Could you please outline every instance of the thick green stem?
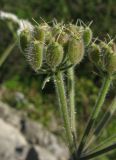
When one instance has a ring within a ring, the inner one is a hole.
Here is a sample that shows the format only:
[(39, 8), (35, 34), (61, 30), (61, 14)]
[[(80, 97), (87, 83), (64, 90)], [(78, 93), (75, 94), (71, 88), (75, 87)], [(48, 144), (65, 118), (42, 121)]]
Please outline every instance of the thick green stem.
[(61, 110), (64, 123), (64, 127), (66, 132), (67, 140), (69, 144), (69, 148), (72, 149), (73, 143), (72, 145), (73, 141), (71, 132), (70, 123), (70, 122), (68, 110), (66, 98), (65, 93), (66, 95), (64, 85), (62, 72), (58, 72), (54, 77), (54, 79), (57, 91), (59, 102)]
[(99, 113), (104, 102), (106, 96), (108, 92), (112, 79), (112, 77), (108, 76), (107, 75), (104, 79), (103, 84), (101, 89), (97, 100), (95, 106), (91, 115), (88, 123), (83, 136), (78, 149), (78, 155), (80, 156), (82, 151), (84, 147), (88, 136), (94, 124)]
[(70, 121), (71, 129), (72, 133), (77, 134), (74, 132), (76, 132), (75, 117), (75, 83), (74, 72), (74, 68), (72, 67), (67, 70), (68, 78), (68, 91), (69, 101), (70, 115)]

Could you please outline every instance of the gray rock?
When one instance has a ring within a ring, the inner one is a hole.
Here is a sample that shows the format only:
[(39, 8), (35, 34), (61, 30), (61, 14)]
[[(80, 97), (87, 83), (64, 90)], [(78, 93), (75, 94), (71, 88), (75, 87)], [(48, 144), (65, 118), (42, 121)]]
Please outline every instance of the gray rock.
[(0, 160), (24, 160), (27, 154), (27, 149), (28, 147), (26, 141), (19, 131), (5, 122), (1, 119), (0, 120)]
[(38, 145), (38, 144), (43, 147), (45, 148), (54, 155), (60, 160), (64, 160), (68, 159), (69, 155), (68, 153), (68, 149), (66, 148), (65, 144), (61, 142), (61, 141), (48, 131), (40, 124), (38, 125), (36, 122), (28, 120), (28, 121), (23, 122), (26, 124), (24, 124), (25, 128), (24, 130), (24, 134), (28, 142), (32, 143), (30, 144), (34, 144)]
[[(40, 148), (45, 148), (43, 149), (47, 151), (45, 152), (48, 152), (52, 154), (52, 156), (57, 158), (57, 160), (67, 160), (69, 156), (68, 150), (65, 144), (54, 135), (46, 129), (39, 123), (31, 120), (26, 117), (23, 113), (15, 110), (4, 103), (0, 102), (0, 118), (2, 119), (7, 123), (17, 129), (19, 133), (23, 135), (26, 140), (29, 146), (30, 145), (37, 146)], [(5, 160), (7, 160), (6, 158)], [(16, 158), (15, 160), (17, 160)]]
[(11, 107), (4, 103), (0, 101), (0, 118), (2, 119), (13, 126), (19, 129), (19, 131), (21, 127), (20, 122), (23, 115), (21, 114), (19, 113), (21, 112), (18, 112), (15, 110), (11, 108)]
[(44, 148), (43, 148), (39, 146), (34, 146), (32, 147), (31, 147), (27, 155), (26, 160), (59, 160), (57, 158)]

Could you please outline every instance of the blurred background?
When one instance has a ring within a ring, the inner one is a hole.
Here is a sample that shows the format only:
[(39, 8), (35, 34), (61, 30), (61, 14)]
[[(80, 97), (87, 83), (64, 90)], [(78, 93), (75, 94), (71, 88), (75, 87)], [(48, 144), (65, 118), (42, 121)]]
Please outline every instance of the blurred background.
[[(31, 160), (30, 156), (31, 157), (33, 154), (33, 160), (50, 160), (45, 158), (42, 159), (41, 156), (42, 151), (46, 149), (47, 151), (51, 152), (56, 149), (56, 152), (54, 151), (54, 156), (57, 157), (59, 153), (60, 159), (65, 160), (68, 154), (66, 150), (60, 150), (60, 144), (62, 147), (63, 144), (53, 142), (49, 140), (49, 135), (47, 142), (41, 142), (42, 137), (37, 138), (35, 134), (39, 130), (43, 136), (44, 129), (38, 128), (33, 128), (33, 125), (39, 125), (43, 127), (54, 138), (61, 138), (64, 142), (64, 138), (62, 132), (61, 122), (58, 105), (56, 99), (53, 86), (53, 82), (47, 83), (46, 87), (42, 91), (41, 86), (45, 76), (37, 76), (35, 73), (26, 62), (17, 45), (15, 42), (17, 38), (16, 33), (17, 25), (9, 21), (4, 20), (0, 20), (0, 118), (2, 121), (1, 126), (3, 122), (10, 127), (17, 129), (26, 142), (21, 142), (25, 145), (23, 146), (28, 145), (29, 149), (23, 153), (23, 150), (20, 144), (18, 147), (14, 145), (18, 149), (14, 152), (12, 149), (12, 154), (11, 159), (19, 160), (22, 157), (18, 155), (26, 155), (26, 158), (20, 160)], [(77, 18), (82, 19), (88, 25), (90, 21), (94, 21), (91, 26), (94, 34), (94, 37), (98, 37), (102, 39), (106, 36), (108, 39), (108, 33), (113, 39), (116, 35), (116, 0), (57, 0), (59, 1), (51, 0), (16, 0), (18, 1), (10, 0), (0, 0), (0, 10), (12, 13), (22, 19), (26, 19), (33, 23), (32, 17), (39, 23), (41, 20), (40, 16), (47, 22), (49, 22), (55, 18), (59, 21), (64, 21), (65, 23), (72, 22), (76, 22)], [(76, 85), (76, 102), (77, 120), (78, 136), (80, 137), (88, 119), (91, 111), (96, 99), (99, 89), (101, 85), (101, 79), (95, 72), (94, 68), (85, 55), (84, 61), (80, 65), (76, 67), (75, 71), (76, 79), (75, 83)], [(111, 135), (116, 134), (116, 115), (114, 115), (112, 119), (100, 136), (97, 140), (94, 145), (99, 144), (100, 141)], [(100, 118), (110, 103), (112, 99), (116, 93), (116, 81), (111, 86), (110, 91), (100, 116), (98, 117)], [(116, 152), (112, 152), (114, 153), (95, 159), (98, 160), (116, 160)], [(49, 149), (50, 141), (52, 144), (52, 150)], [(3, 151), (0, 144), (0, 156)], [(2, 160), (7, 160), (8, 155), (7, 154), (6, 159), (0, 158)], [(62, 158), (61, 153), (64, 154), (64, 159)], [(34, 133), (30, 133), (31, 132), (31, 126)], [(40, 145), (45, 149), (41, 150)], [(47, 132), (43, 138), (47, 137)], [(58, 145), (55, 149), (53, 145)], [(4, 137), (4, 132), (3, 135), (1, 133), (0, 135)], [(18, 141), (14, 134), (15, 140)], [(15, 114), (16, 118), (13, 118)], [(26, 124), (26, 130), (24, 129)], [(37, 156), (39, 152), (40, 156)], [(59, 148), (59, 152), (58, 151), (58, 146)], [(32, 138), (30, 135), (32, 134)], [(34, 143), (34, 147), (32, 146)], [(15, 133), (14, 131), (11, 132)], [(52, 159), (53, 157), (49, 158)]]

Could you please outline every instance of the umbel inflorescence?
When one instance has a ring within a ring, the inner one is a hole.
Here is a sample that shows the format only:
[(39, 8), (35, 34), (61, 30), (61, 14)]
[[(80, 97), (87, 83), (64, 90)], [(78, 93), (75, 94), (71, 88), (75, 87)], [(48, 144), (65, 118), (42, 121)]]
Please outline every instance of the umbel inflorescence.
[[(30, 29), (29, 27), (25, 27), (20, 31), (19, 38), (19, 44), (21, 51), (24, 55), (27, 61), (30, 65), (33, 70), (38, 74), (46, 74), (48, 78), (53, 78), (55, 83), (58, 98), (63, 120), (64, 127), (69, 149), (73, 160), (85, 160), (93, 158), (103, 154), (112, 150), (116, 148), (116, 143), (115, 143), (95, 152), (91, 151), (89, 147), (97, 138), (101, 131), (114, 113), (116, 109), (116, 98), (115, 98), (109, 109), (96, 127), (95, 123), (97, 119), (103, 105), (111, 83), (116, 74), (116, 45), (112, 39), (108, 42), (104, 42), (99, 40), (92, 42), (93, 34), (89, 24), (87, 27), (81, 20), (80, 23), (73, 24), (71, 23), (66, 24), (62, 23), (56, 23), (56, 21), (51, 25), (45, 22), (43, 22), (34, 26)], [(87, 125), (80, 141), (80, 144), (76, 133), (75, 116), (75, 103), (74, 94), (75, 90), (74, 81), (74, 67), (78, 64), (83, 60), (84, 56), (87, 51), (91, 63), (98, 69), (99, 73), (104, 80), (93, 110), (91, 114)], [(67, 73), (68, 85), (65, 85), (63, 74), (64, 70)], [(91, 141), (89, 138), (91, 133), (92, 136)], [(46, 79), (43, 83), (45, 87)]]
[(110, 42), (106, 42), (100, 41), (96, 43), (94, 42), (92, 43), (90, 48), (89, 51), (90, 51), (89, 53), (89, 57), (91, 62), (94, 63), (95, 66), (103, 73), (107, 73), (111, 75), (115, 74), (116, 72), (116, 45), (113, 41), (113, 40), (108, 41)]
[(44, 22), (44, 23), (39, 24), (37, 25), (31, 30), (30, 31), (28, 27), (25, 28), (20, 32), (19, 39), (20, 48), (27, 60), (27, 61), (33, 69), (37, 72), (45, 73), (46, 72), (57, 72), (58, 70), (62, 70), (77, 64), (80, 63), (84, 56), (85, 52), (85, 47), (89, 45), (92, 39), (92, 32), (90, 28), (82, 25), (76, 25), (69, 23), (70, 24), (56, 23), (52, 25), (51, 26)]

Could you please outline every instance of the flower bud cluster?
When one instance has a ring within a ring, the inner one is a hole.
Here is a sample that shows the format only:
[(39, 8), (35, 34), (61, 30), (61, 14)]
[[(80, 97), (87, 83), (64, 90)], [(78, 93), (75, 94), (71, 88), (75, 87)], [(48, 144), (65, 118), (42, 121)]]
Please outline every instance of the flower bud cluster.
[(89, 57), (90, 61), (92, 61), (97, 67), (100, 70), (105, 73), (111, 74), (112, 75), (116, 73), (116, 45), (113, 41), (112, 39), (109, 43), (108, 43), (101, 41), (98, 43), (92, 43), (92, 44), (89, 51), (90, 53), (89, 52)]
[(32, 31), (29, 30), (29, 28), (24, 28), (21, 32), (19, 36), (19, 40), (20, 48), (26, 58), (26, 59), (30, 65), (36, 72), (41, 71), (51, 72), (55, 72), (58, 70), (63, 70), (63, 68), (67, 68), (71, 66), (79, 64), (82, 60), (84, 56), (85, 51), (85, 47), (89, 45), (91, 43), (92, 39), (92, 32), (90, 28), (88, 27), (80, 26), (72, 24), (65, 24), (67, 25), (60, 23), (54, 24), (51, 26), (45, 22), (34, 26), (34, 27)]

